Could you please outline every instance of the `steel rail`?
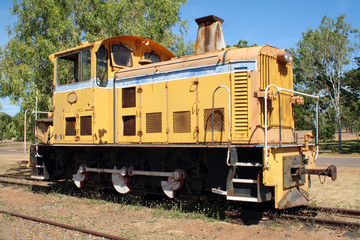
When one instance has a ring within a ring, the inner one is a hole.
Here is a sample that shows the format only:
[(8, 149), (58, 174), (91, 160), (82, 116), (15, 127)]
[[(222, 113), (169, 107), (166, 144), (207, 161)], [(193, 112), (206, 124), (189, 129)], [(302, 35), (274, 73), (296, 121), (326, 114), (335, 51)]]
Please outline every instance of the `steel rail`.
[(323, 224), (326, 226), (334, 228), (343, 227), (360, 227), (360, 223), (358, 222), (351, 222), (338, 220), (334, 220), (326, 218), (321, 218), (302, 216), (285, 214), (280, 216), (282, 217), (280, 218), (291, 219), (296, 219), (302, 221), (311, 221), (318, 224)]
[(55, 226), (80, 232), (106, 238), (108, 239), (121, 240), (127, 240), (124, 238), (122, 238), (114, 235), (103, 233), (88, 229), (78, 227), (49, 220), (39, 218), (27, 215), (10, 212), (2, 210), (0, 210), (0, 213), (9, 215), (37, 222), (39, 222)]
[(28, 183), (18, 182), (6, 180), (0, 179), (0, 183), (6, 184), (10, 184), (24, 186), (29, 186), (34, 185), (36, 184)]
[(307, 206), (306, 209), (318, 211), (321, 211), (333, 213), (339, 213), (348, 215), (353, 216), (360, 216), (360, 210), (352, 209), (334, 208), (328, 207), (324, 207), (318, 206), (320, 207), (314, 206)]

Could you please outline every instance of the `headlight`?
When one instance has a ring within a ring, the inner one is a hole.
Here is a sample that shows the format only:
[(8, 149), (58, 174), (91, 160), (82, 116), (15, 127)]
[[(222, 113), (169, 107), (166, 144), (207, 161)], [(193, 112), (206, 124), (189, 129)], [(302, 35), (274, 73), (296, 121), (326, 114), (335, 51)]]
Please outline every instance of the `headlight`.
[(286, 49), (285, 48), (284, 55), (284, 60), (287, 62), (292, 62), (293, 60), (293, 56), (290, 50)]
[(277, 57), (279, 61), (286, 63), (289, 63), (293, 61), (293, 56), (290, 50), (286, 49), (279, 49), (278, 54), (277, 52)]

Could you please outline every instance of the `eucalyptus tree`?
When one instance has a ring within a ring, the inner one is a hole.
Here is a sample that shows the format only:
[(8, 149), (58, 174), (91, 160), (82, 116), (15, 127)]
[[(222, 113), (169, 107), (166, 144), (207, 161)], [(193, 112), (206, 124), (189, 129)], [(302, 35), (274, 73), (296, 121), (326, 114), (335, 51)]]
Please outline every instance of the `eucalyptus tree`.
[(359, 137), (360, 131), (360, 57), (356, 57), (355, 61), (357, 65), (357, 68), (345, 73), (344, 81), (347, 87), (343, 89), (343, 94), (345, 98), (344, 108), (343, 115), (345, 118), (345, 123), (352, 133), (355, 133), (359, 141), (360, 135)]
[(331, 105), (335, 111), (339, 137), (339, 149), (342, 150), (341, 143), (341, 134), (342, 126), (341, 122), (342, 114), (342, 98), (341, 93), (343, 86), (342, 82), (345, 72), (347, 72), (354, 53), (358, 49), (359, 43), (359, 37), (357, 29), (352, 28), (351, 24), (345, 21), (345, 15), (341, 15), (334, 20), (326, 16), (322, 18), (320, 26), (316, 29), (310, 29), (302, 34), (302, 39), (297, 43), (295, 67), (296, 69), (295, 74), (297, 83), (303, 86), (313, 92), (321, 95), (329, 97)]
[(184, 36), (187, 30), (187, 22), (180, 19), (180, 8), (188, 0), (106, 0), (19, 0), (14, 2), (10, 12), (17, 17), (16, 23), (9, 27), (9, 42), (0, 49), (0, 97), (9, 97), (14, 102), (20, 104), (23, 111), (29, 108), (33, 109), (35, 104), (36, 87), (39, 91), (39, 110), (51, 110), (51, 106), (53, 67), (48, 58), (49, 54), (75, 46), (84, 41), (92, 41), (119, 35), (138, 35), (149, 38), (162, 44), (178, 55), (192, 52), (191, 45), (185, 43)]

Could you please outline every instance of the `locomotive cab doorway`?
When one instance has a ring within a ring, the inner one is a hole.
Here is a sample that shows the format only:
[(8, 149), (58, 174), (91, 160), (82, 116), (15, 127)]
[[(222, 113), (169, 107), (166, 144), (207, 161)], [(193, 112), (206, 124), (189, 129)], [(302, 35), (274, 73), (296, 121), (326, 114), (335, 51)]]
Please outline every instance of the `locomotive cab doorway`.
[(77, 51), (66, 52), (57, 56), (52, 56), (49, 58), (56, 62), (55, 67), (55, 88), (53, 104), (54, 106), (54, 135), (55, 133), (54, 143), (68, 143), (73, 142), (90, 144), (94, 143), (93, 130), (94, 120), (93, 122), (94, 108), (94, 96), (92, 70), (92, 49), (79, 47)]

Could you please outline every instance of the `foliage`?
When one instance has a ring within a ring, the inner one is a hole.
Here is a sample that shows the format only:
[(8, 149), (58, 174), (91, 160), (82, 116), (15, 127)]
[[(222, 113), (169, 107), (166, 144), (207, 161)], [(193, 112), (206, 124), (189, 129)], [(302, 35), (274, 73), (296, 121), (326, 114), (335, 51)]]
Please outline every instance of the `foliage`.
[(360, 57), (355, 58), (358, 68), (350, 71), (345, 74), (344, 82), (346, 83), (347, 88), (343, 89), (344, 103), (343, 111), (344, 121), (344, 125), (351, 131), (349, 132), (355, 133), (357, 137), (359, 137), (360, 131), (360, 118), (359, 120), (360, 112)]
[(356, 140), (344, 140), (343, 143), (343, 148), (340, 152), (339, 150), (337, 142), (335, 141), (321, 142), (319, 146), (319, 152), (328, 154), (331, 153), (335, 153), (339, 152), (342, 154), (348, 154), (359, 155), (360, 153), (360, 142)]
[[(328, 125), (320, 125), (319, 128), (319, 140), (326, 142), (328, 140), (332, 140), (334, 139), (334, 135), (336, 131), (334, 126)], [(315, 131), (313, 131), (313, 134), (315, 134)]]
[[(316, 111), (315, 113), (316, 106), (314, 101), (313, 101), (309, 98), (305, 98), (304, 101), (304, 105), (293, 105), (294, 111), (295, 130), (306, 130), (313, 129), (316, 117)], [(305, 92), (298, 89), (295, 89), (296, 91)]]
[(49, 54), (75, 46), (84, 41), (92, 41), (119, 35), (137, 35), (149, 38), (160, 43), (178, 55), (193, 53), (193, 44), (185, 43), (184, 36), (187, 32), (187, 22), (179, 19), (180, 8), (187, 0), (125, 0), (119, 1), (111, 0), (19, 0), (14, 2), (14, 6), (10, 9), (12, 14), (16, 16), (17, 20), (13, 26), (9, 26), (9, 41), (0, 51), (0, 97), (8, 97), (17, 104), (21, 105), (22, 113), (27, 109), (35, 109), (36, 87), (38, 91), (38, 109), (42, 111), (52, 111), (51, 101), (53, 89), (52, 83), (53, 73), (53, 65), (48, 58)]
[(345, 15), (341, 15), (335, 21), (328, 17), (324, 16), (318, 29), (308, 29), (308, 31), (302, 34), (302, 39), (297, 44), (296, 54), (294, 63), (295, 71), (294, 70), (296, 84), (308, 89), (317, 94), (328, 97), (332, 107), (335, 111), (336, 119), (338, 125), (339, 139), (339, 147), (341, 150), (341, 134), (342, 124), (341, 126), (342, 102), (341, 93), (343, 86), (343, 77), (350, 62), (354, 50), (358, 45), (359, 35), (357, 35), (358, 30), (351, 27), (351, 24), (345, 21)]
[[(12, 117), (6, 113), (0, 112), (0, 142), (4, 139), (10, 139), (14, 138), (17, 140), (22, 141), (23, 139), (23, 129), (24, 125), (23, 122), (24, 120), (23, 113), (19, 113)], [(30, 134), (32, 133), (32, 129), (30, 128), (28, 132)]]
[(6, 140), (8, 137), (8, 125), (10, 124), (11, 120), (11, 116), (8, 115), (8, 114), (1, 112), (0, 113), (0, 141), (2, 141), (4, 137)]
[[(252, 47), (258, 46), (256, 43), (251, 45), (248, 44), (248, 41), (244, 40), (242, 40), (240, 39), (237, 44), (233, 45), (233, 47), (243, 48)], [(227, 45), (227, 47), (232, 47), (229, 45)]]

